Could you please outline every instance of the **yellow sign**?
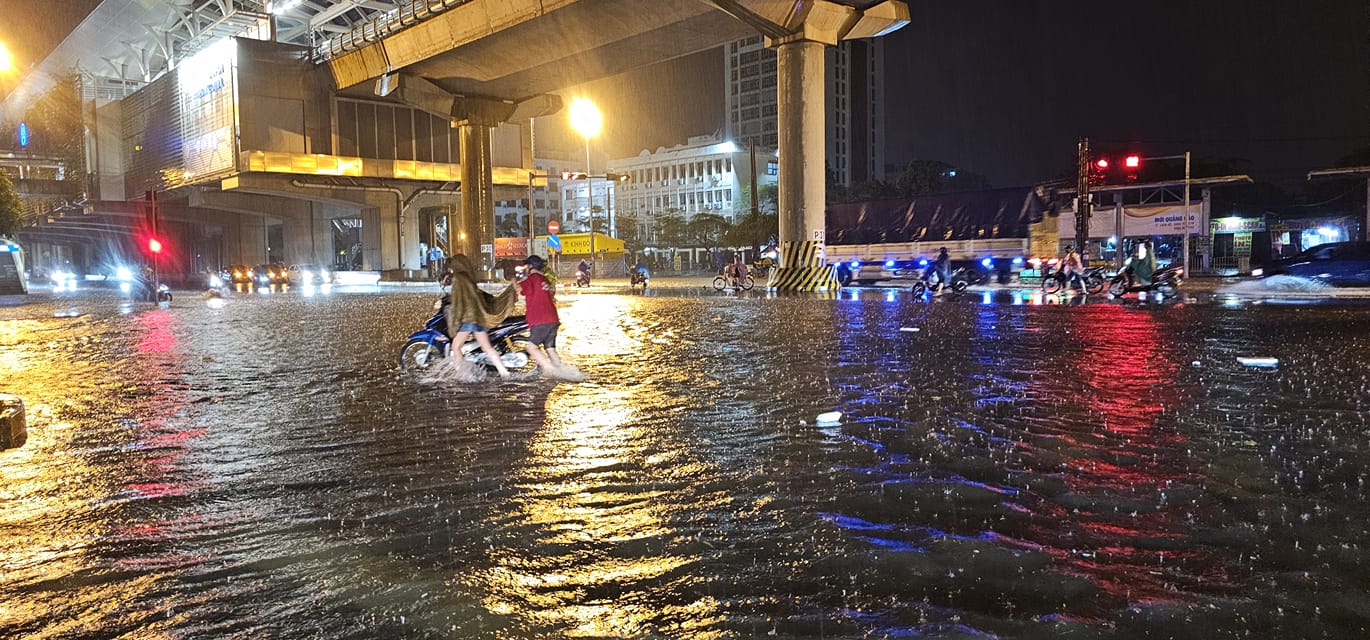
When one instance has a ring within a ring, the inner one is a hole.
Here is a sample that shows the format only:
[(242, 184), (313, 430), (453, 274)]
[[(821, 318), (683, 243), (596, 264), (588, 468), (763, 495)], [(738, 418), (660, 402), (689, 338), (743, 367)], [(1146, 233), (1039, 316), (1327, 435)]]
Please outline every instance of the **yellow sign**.
[[(575, 233), (573, 234), (558, 234), (562, 244), (562, 255), (588, 255), (590, 251), (590, 233)], [(625, 244), (623, 240), (610, 237), (603, 234), (596, 233), (594, 237), (594, 252), (598, 254), (619, 255), (625, 252)], [(539, 236), (543, 239), (547, 236)]]

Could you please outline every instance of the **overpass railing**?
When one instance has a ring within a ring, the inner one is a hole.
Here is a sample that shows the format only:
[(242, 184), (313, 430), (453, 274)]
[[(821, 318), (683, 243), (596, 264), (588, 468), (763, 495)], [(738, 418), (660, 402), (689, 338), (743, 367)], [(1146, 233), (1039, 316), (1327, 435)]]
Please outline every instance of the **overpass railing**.
[(349, 32), (336, 36), (314, 46), (312, 54), (315, 62), (324, 62), (342, 54), (362, 48), (385, 37), (457, 6), (468, 3), (473, 0), (406, 0), (395, 9), (375, 16), (353, 27)]

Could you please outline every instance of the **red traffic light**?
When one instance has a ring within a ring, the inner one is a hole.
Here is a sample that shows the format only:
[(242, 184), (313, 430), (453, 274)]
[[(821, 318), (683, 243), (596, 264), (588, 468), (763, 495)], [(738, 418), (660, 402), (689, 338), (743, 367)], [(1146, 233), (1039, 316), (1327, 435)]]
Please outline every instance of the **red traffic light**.
[(150, 238), (148, 241), (148, 248), (151, 253), (155, 254), (159, 254), (162, 252), (163, 246), (161, 242), (156, 238)]
[(1107, 170), (1110, 164), (1106, 158), (1099, 158), (1095, 163), (1096, 167), (1100, 170)]
[(1133, 169), (1139, 168), (1141, 159), (1139, 155), (1127, 155), (1124, 162), (1126, 168)]

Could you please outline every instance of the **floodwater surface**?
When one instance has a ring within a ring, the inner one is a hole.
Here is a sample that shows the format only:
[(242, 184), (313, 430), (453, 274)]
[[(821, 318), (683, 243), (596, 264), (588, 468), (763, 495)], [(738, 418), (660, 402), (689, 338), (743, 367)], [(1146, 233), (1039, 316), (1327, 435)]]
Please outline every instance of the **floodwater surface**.
[[(180, 296), (166, 308), (130, 307), (107, 295), (76, 291), (0, 308), (0, 389), (27, 403), (29, 443), (0, 454), (0, 636), (19, 638), (1169, 638), (1363, 638), (1370, 634), (1370, 511), (1365, 484), (1370, 451), (1370, 307), (1135, 301), (1042, 306), (995, 294), (924, 301), (880, 290), (825, 297), (774, 297), (755, 291), (740, 295), (562, 294), (561, 353), (587, 376), (586, 382), (433, 380), (398, 371), (398, 348), (430, 313), (431, 292), (233, 295), (221, 300)], [(1246, 367), (1237, 357), (1276, 358), (1275, 366)], [(814, 424), (819, 412), (842, 411), (838, 425)]]

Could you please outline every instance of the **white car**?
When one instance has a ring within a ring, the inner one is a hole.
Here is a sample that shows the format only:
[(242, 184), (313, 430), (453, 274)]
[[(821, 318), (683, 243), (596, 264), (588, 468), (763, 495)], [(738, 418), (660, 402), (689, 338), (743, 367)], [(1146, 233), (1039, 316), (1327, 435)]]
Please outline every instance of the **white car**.
[(288, 281), (291, 285), (311, 285), (330, 284), (333, 279), (333, 273), (317, 265), (305, 264), (303, 265), (291, 265), (288, 269), (287, 275)]

